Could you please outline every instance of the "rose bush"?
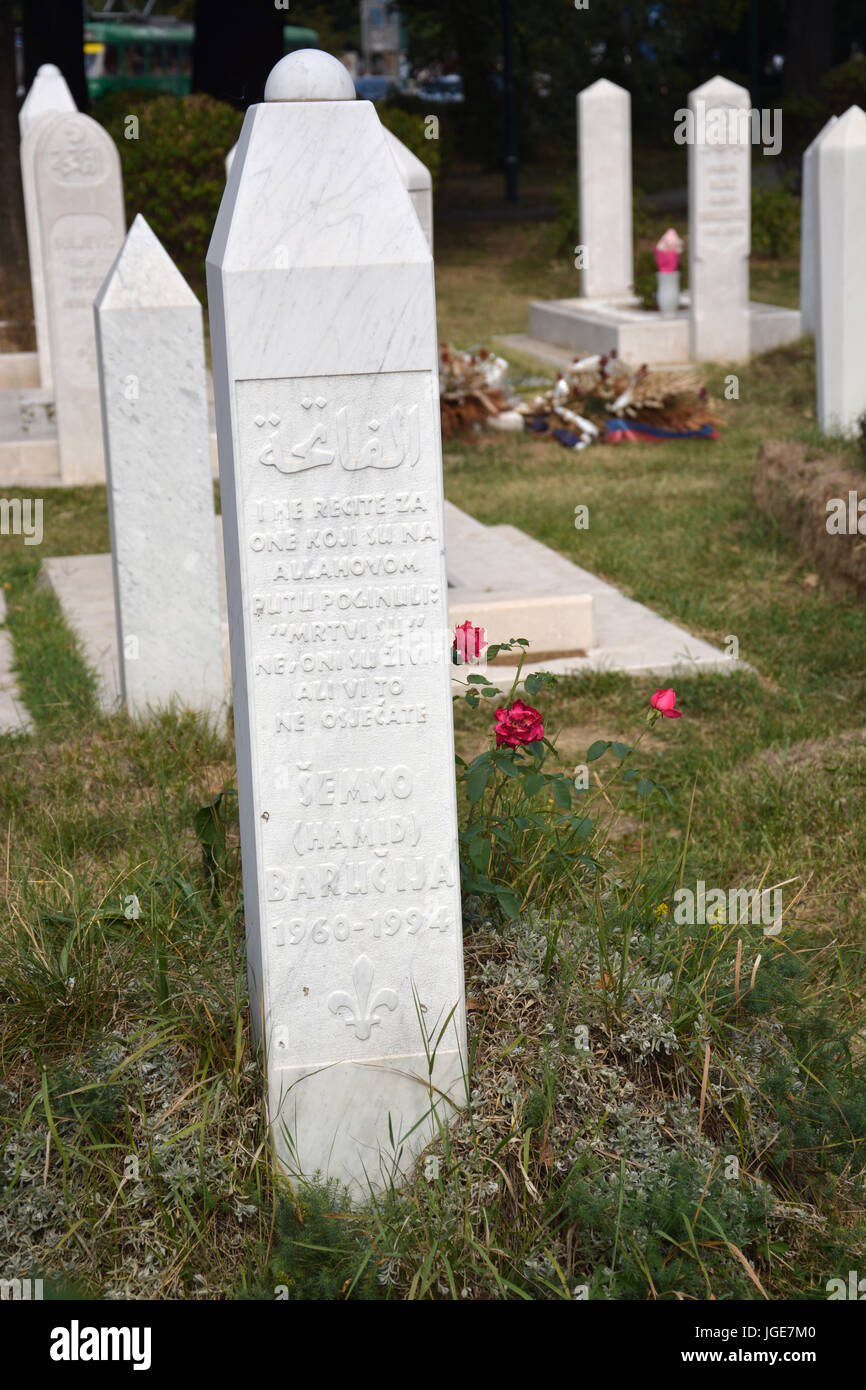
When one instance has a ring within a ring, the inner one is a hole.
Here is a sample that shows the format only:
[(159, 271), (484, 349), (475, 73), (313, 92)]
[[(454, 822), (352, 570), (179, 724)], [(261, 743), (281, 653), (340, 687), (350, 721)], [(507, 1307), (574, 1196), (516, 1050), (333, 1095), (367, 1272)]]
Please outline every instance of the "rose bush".
[[(600, 792), (610, 802), (610, 783), (591, 792), (588, 779), (562, 770), (554, 743), (545, 735), (543, 714), (523, 696), (534, 698), (556, 682), (550, 672), (533, 673), (521, 680), (529, 642), (522, 638), (488, 646), (485, 655), (492, 662), (502, 651), (519, 653), (516, 673), (504, 700), (502, 691), (480, 670), (467, 674), (461, 699), (475, 711), (486, 701), (500, 700), (494, 711), (492, 745), (469, 762), (457, 756), (458, 787), (467, 810), (459, 833), (462, 889), (465, 896), (495, 901), (506, 916), (515, 917), (528, 902), (541, 906), (547, 897), (575, 885), (578, 877), (594, 876), (601, 868), (595, 853), (597, 821), (588, 813)], [(635, 750), (623, 743), (598, 740), (586, 753), (587, 764), (610, 752), (620, 765), (615, 775), (644, 799), (657, 790), (667, 797), (665, 789), (632, 767), (621, 767)], [(467, 621), (455, 631), (454, 660), (460, 665), (463, 653), (478, 650), (474, 634), (484, 632)], [(657, 691), (651, 700), (650, 719), (679, 716), (673, 691)]]

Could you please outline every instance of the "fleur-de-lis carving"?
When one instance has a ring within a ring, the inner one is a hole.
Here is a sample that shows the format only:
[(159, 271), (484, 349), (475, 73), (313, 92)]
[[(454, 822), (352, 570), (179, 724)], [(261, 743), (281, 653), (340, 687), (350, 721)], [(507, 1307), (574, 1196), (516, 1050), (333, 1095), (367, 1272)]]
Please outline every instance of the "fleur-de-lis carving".
[(383, 1009), (396, 1010), (398, 997), (395, 991), (389, 988), (380, 988), (373, 994), (374, 965), (366, 955), (362, 955), (355, 961), (352, 971), (352, 981), (354, 989), (354, 999), (346, 990), (333, 991), (327, 1001), (329, 1011), (335, 1015), (344, 1012), (346, 1025), (353, 1028), (358, 1039), (365, 1040), (369, 1038), (373, 1027), (381, 1022), (377, 1012)]

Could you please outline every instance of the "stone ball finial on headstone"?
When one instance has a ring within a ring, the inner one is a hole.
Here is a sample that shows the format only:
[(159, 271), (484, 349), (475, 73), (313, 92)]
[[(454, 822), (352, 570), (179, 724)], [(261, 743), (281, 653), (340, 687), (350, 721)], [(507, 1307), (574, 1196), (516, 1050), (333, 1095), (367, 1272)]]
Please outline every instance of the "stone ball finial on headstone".
[(272, 70), (265, 85), (264, 98), (266, 102), (290, 102), (354, 100), (356, 96), (354, 83), (344, 64), (331, 55), (316, 49), (301, 49), (283, 57)]

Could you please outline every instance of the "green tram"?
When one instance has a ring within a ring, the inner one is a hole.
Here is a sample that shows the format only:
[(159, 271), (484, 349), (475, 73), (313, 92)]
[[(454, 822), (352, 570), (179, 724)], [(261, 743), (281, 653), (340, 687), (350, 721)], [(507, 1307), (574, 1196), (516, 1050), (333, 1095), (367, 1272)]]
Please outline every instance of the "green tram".
[[(144, 24), (87, 21), (84, 30), (85, 71), (89, 95), (92, 100), (116, 90), (145, 90), (185, 96), (191, 89), (192, 55), (194, 24), (155, 22)], [(319, 35), (315, 30), (297, 26), (283, 26), (284, 54), (302, 48), (319, 46)]]

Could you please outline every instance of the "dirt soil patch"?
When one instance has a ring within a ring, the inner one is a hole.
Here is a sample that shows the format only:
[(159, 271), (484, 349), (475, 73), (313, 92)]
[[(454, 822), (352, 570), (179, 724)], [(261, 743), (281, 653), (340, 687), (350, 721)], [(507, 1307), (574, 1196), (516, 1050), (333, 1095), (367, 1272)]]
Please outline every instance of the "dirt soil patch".
[[(857, 532), (857, 503), (855, 499), (851, 516), (850, 494), (866, 495), (863, 474), (846, 467), (839, 459), (832, 456), (808, 458), (808, 445), (802, 442), (767, 440), (759, 450), (753, 482), (753, 495), (760, 510), (777, 523), (783, 533), (796, 541), (804, 558), (837, 593), (866, 594), (866, 514), (862, 519), (864, 534)], [(833, 499), (839, 499), (842, 505), (832, 506)]]

